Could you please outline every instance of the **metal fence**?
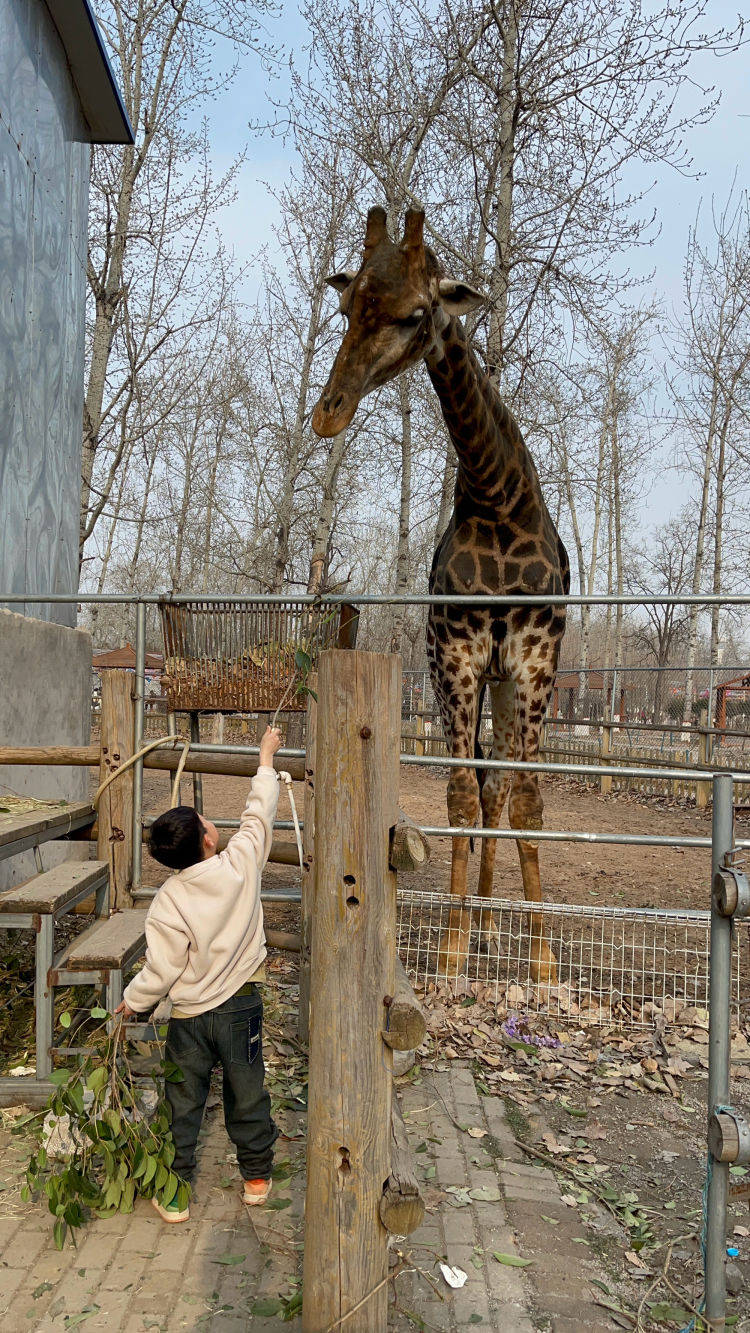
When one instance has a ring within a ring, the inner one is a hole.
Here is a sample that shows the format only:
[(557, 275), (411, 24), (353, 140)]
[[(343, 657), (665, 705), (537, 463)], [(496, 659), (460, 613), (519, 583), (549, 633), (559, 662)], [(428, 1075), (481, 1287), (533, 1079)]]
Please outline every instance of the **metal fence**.
[[(739, 858), (750, 846), (750, 840), (734, 838), (734, 777), (749, 784), (750, 774), (734, 763), (730, 772), (716, 773), (685, 767), (626, 766), (612, 757), (607, 764), (580, 762), (560, 764), (547, 759), (534, 763), (506, 760), (449, 758), (425, 754), (402, 755), (402, 763), (424, 766), (489, 768), (609, 779), (639, 777), (670, 781), (710, 782), (713, 789), (712, 838), (660, 835), (596, 834), (583, 830), (534, 830), (533, 841), (590, 841), (658, 846), (711, 847), (711, 909), (709, 955), (709, 1117), (705, 1239), (706, 1317), (723, 1325), (725, 1310), (725, 1238), (730, 1163), (750, 1162), (750, 1127), (730, 1103), (730, 1043), (733, 964), (732, 939), (734, 922), (750, 919), (750, 888)], [(335, 605), (446, 604), (466, 606), (569, 605), (750, 605), (750, 594), (727, 597), (537, 596), (522, 597), (424, 596), (393, 597), (368, 595), (296, 600)], [(136, 644), (134, 749), (143, 746), (145, 719), (146, 610), (160, 600), (152, 596), (135, 602)], [(133, 826), (133, 873), (136, 886), (141, 881), (143, 809), (143, 767), (140, 761), (134, 767)], [(0, 595), (0, 603), (129, 602), (127, 595), (92, 597)], [(428, 836), (517, 838), (517, 831), (485, 828), (425, 828)], [(197, 752), (258, 754), (258, 746), (195, 743)], [(616, 940), (604, 938), (611, 972), (624, 979), (627, 959), (620, 963)], [(202, 597), (203, 603), (239, 603), (266, 600), (270, 606), (284, 603), (284, 597), (255, 598), (237, 597)], [(662, 958), (671, 946), (657, 946), (654, 937), (641, 946), (641, 954)], [(494, 935), (499, 958), (505, 937), (510, 943), (520, 932)], [(599, 984), (606, 971), (601, 953), (596, 964), (594, 984)], [(588, 957), (578, 965), (578, 975), (593, 968)], [(693, 944), (682, 950), (683, 958), (695, 958)], [(289, 757), (304, 757), (304, 749), (286, 750)], [(172, 600), (187, 602), (195, 599), (187, 595)], [(567, 946), (561, 935), (561, 952)]]

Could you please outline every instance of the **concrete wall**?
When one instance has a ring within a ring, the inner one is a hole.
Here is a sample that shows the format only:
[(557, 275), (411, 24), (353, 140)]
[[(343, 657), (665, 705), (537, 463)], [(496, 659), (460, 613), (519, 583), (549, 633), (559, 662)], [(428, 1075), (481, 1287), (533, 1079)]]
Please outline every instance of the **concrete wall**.
[[(88, 744), (90, 739), (91, 677), (92, 642), (88, 633), (0, 610), (0, 745)], [(0, 766), (0, 796), (10, 793), (76, 801), (87, 799), (90, 789), (90, 770), (85, 768)], [(0, 862), (0, 890), (31, 877), (36, 870), (33, 852)], [(72, 856), (88, 859), (88, 844), (52, 846), (41, 849), (45, 867)]]
[[(89, 156), (88, 131), (57, 31), (42, 0), (0, 0), (0, 473), (0, 591), (19, 593), (74, 593), (78, 586), (78, 539), (84, 362), (84, 315)], [(76, 606), (28, 606), (29, 614), (75, 626)]]

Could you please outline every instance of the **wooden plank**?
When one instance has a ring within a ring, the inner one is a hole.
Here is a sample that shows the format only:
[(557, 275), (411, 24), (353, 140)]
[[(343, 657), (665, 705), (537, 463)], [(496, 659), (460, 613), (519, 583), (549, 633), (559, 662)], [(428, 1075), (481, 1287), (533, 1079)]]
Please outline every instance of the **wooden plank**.
[(358, 1305), (350, 1327), (360, 1333), (385, 1333), (387, 1316), (387, 1234), (378, 1214), (383, 1185), (390, 1172), (391, 1061), (381, 1040), (384, 995), (393, 993), (397, 883), (389, 865), (389, 833), (397, 819), (401, 676), (399, 656), (329, 649), (320, 655), (316, 755), (316, 789), (326, 797), (316, 801), (309, 1084), (307, 1177), (303, 1286), (302, 1333), (318, 1333), (335, 1326)]
[(0, 765), (13, 765), (17, 764), (43, 766), (65, 765), (76, 766), (95, 766), (99, 764), (100, 753), (97, 745), (83, 746), (14, 747), (0, 747)]
[(415, 1172), (407, 1133), (397, 1096), (394, 1089), (391, 1108), (391, 1171), (384, 1185), (379, 1210), (381, 1221), (390, 1233), (400, 1235), (409, 1235), (420, 1226), (424, 1218), (425, 1206)]
[(66, 862), (35, 877), (20, 885), (0, 894), (0, 914), (11, 912), (27, 912), (56, 913), (83, 892), (94, 891), (106, 879), (107, 867), (105, 862), (94, 861), (90, 862)]
[(107, 919), (94, 924), (74, 941), (56, 965), (61, 970), (85, 971), (99, 967), (118, 967), (141, 946), (145, 952), (145, 931), (146, 911), (132, 909), (119, 912)]
[[(310, 964), (313, 919), (312, 915), (315, 842), (315, 777), (316, 755), (317, 702), (312, 693), (307, 695), (305, 775), (304, 780), (303, 849), (301, 887), (301, 930), (302, 944), (299, 971), (298, 1035), (303, 1044), (309, 1042)], [(311, 672), (308, 687), (317, 695), (318, 672)]]
[(402, 1051), (418, 1049), (424, 1039), (426, 1031), (426, 1020), (424, 1012), (415, 995), (400, 959), (396, 955), (395, 964), (395, 984), (390, 1004), (387, 1009), (386, 1025), (382, 1032), (383, 1041), (392, 1049)]
[[(254, 777), (258, 767), (258, 756), (250, 756), (230, 754), (189, 754), (183, 770), (188, 773), (214, 774), (227, 776), (246, 777)], [(175, 752), (163, 750), (154, 751), (144, 757), (144, 767), (172, 772), (176, 771), (183, 748), (179, 747)], [(294, 781), (302, 781), (304, 777), (304, 759), (297, 757), (281, 758), (274, 756), (274, 768), (278, 771), (283, 770), (289, 772)]]
[(41, 843), (59, 837), (64, 837), (73, 826), (80, 827), (82, 823), (94, 821), (94, 810), (89, 802), (67, 803), (61, 802), (59, 806), (38, 809), (22, 814), (0, 814), (0, 847), (9, 846), (15, 842), (35, 838)]
[[(111, 783), (101, 796), (98, 808), (97, 856), (110, 867), (110, 902), (113, 910), (132, 907), (132, 837), (133, 815), (133, 773), (132, 768)], [(101, 686), (101, 740), (100, 784), (133, 755), (134, 717), (132, 695), (134, 676), (126, 671), (113, 669), (102, 673)]]
[(399, 811), (399, 817), (391, 836), (390, 865), (394, 871), (416, 871), (424, 869), (430, 861), (431, 852), (428, 840), (417, 823), (402, 811)]

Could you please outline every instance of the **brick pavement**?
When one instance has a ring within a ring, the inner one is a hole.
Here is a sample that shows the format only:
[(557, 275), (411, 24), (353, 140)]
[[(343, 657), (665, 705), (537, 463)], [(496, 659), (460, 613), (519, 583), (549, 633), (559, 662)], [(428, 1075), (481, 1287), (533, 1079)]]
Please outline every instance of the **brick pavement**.
[[(276, 1162), (289, 1161), (291, 1175), (276, 1183), (272, 1200), (291, 1200), (285, 1208), (245, 1210), (239, 1200), (237, 1170), (218, 1104), (210, 1105), (202, 1133), (196, 1191), (189, 1223), (175, 1228), (162, 1223), (146, 1201), (138, 1201), (133, 1215), (93, 1221), (81, 1234), (78, 1249), (53, 1250), (50, 1217), (39, 1205), (22, 1205), (11, 1184), (27, 1158), (27, 1142), (4, 1135), (0, 1199), (0, 1327), (4, 1333), (53, 1333), (79, 1325), (88, 1333), (158, 1333), (260, 1333), (282, 1327), (278, 1314), (262, 1313), (294, 1295), (301, 1272), (304, 1142), (279, 1139)], [(388, 1330), (405, 1333), (416, 1325), (449, 1333), (475, 1326), (501, 1333), (604, 1333), (612, 1329), (604, 1311), (594, 1306), (590, 1278), (599, 1276), (594, 1260), (580, 1243), (580, 1221), (563, 1202), (553, 1174), (528, 1163), (514, 1142), (501, 1100), (477, 1095), (470, 1070), (454, 1062), (450, 1070), (401, 1081), (400, 1098), (427, 1206), (424, 1224), (411, 1238), (391, 1244), (393, 1262), (404, 1267), (393, 1280)], [(441, 1260), (467, 1273), (465, 1286), (452, 1291), (439, 1270)], [(511, 1267), (494, 1259), (495, 1252), (532, 1261), (528, 1268)], [(304, 1126), (292, 1118), (284, 1126), (291, 1134)], [(467, 1190), (484, 1190), (487, 1199), (469, 1197)]]

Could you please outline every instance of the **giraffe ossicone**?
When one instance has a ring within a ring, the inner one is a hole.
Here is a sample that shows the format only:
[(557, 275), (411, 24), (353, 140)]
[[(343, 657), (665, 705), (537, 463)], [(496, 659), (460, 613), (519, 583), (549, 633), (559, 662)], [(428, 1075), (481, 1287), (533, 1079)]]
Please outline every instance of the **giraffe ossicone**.
[[(537, 760), (542, 723), (553, 685), (565, 622), (565, 606), (457, 607), (449, 598), (461, 594), (566, 594), (570, 586), (569, 559), (544, 501), (537, 471), (517, 424), (468, 342), (459, 316), (483, 302), (482, 295), (468, 284), (446, 276), (423, 238), (424, 212), (408, 210), (401, 242), (392, 241), (387, 234), (385, 210), (377, 206), (368, 212), (362, 263), (358, 271), (337, 273), (327, 280), (337, 291), (347, 327), (325, 387), (312, 417), (313, 429), (321, 436), (334, 436), (348, 426), (363, 396), (424, 360), (459, 460), (453, 513), (435, 553), (429, 583), (430, 593), (446, 596), (446, 603), (430, 607), (427, 625), (427, 652), (432, 682), (451, 756), (460, 760), (483, 756), (478, 738), (483, 696), (489, 689), (493, 734), (490, 758)], [(451, 770), (448, 791), (448, 822), (455, 827), (477, 826), (497, 827), (508, 796), (509, 822), (516, 831), (525, 899), (542, 901), (538, 848), (532, 833), (542, 827), (543, 804), (536, 773), (481, 770), (459, 766)], [(473, 928), (491, 931), (491, 907), (478, 913), (478, 922), (461, 902), (467, 895), (469, 837), (456, 837), (452, 845), (451, 892), (457, 899), (439, 946), (439, 971), (454, 977), (464, 968)], [(557, 965), (545, 937), (541, 913), (529, 913), (531, 971), (535, 981), (555, 983)], [(492, 898), (497, 839), (482, 838), (478, 895)]]

